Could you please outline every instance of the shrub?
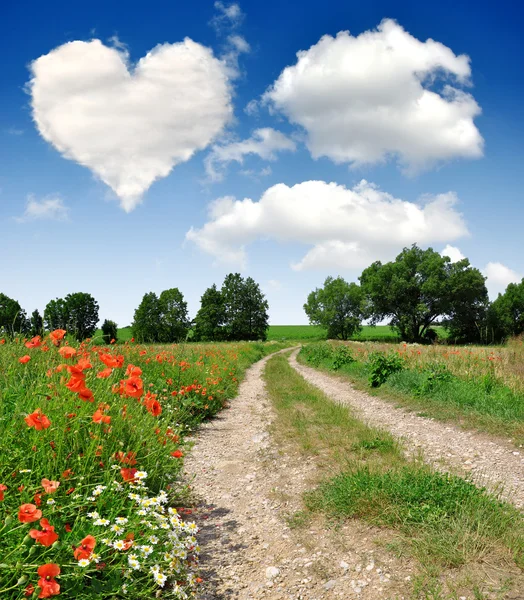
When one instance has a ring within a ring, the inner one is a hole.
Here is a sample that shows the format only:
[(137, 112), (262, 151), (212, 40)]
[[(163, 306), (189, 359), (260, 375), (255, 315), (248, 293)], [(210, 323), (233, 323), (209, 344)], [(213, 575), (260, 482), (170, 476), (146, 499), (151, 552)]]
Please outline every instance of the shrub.
[(393, 374), (402, 370), (404, 366), (402, 359), (397, 354), (386, 354), (378, 352), (372, 352), (369, 357), (369, 365), (370, 371), (369, 380), (371, 387), (380, 387)]
[(320, 343), (316, 344), (311, 344), (306, 346), (301, 350), (307, 362), (317, 367), (326, 359), (331, 359), (333, 352), (332, 347), (327, 343)]
[(353, 356), (352, 352), (348, 346), (343, 345), (337, 347), (333, 352), (333, 364), (332, 366), (333, 370), (338, 370), (344, 366), (352, 363), (356, 360)]

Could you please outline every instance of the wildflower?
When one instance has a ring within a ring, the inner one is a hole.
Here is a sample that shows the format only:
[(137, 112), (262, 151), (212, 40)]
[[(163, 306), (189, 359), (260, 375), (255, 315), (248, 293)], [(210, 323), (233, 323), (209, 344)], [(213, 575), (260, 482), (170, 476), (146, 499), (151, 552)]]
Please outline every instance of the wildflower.
[(62, 358), (66, 359), (70, 359), (74, 357), (77, 353), (76, 349), (73, 348), (68, 346), (62, 346), (58, 351)]
[(128, 519), (124, 517), (117, 517), (115, 520), (116, 523), (120, 525), (124, 525), (128, 523)]
[(160, 587), (164, 587), (165, 584), (167, 580), (167, 576), (159, 571), (153, 573), (153, 576), (155, 581)]
[(25, 364), (30, 361), (31, 357), (29, 355), (25, 355), (19, 358), (19, 363), (24, 364)]
[(51, 424), (51, 423), (47, 416), (38, 408), (34, 412), (30, 414), (26, 417), (24, 419), (26, 423), (29, 427), (34, 427), (37, 431), (48, 428)]
[(59, 565), (52, 563), (42, 565), (38, 568), (37, 572), (40, 577), (38, 581), (38, 585), (41, 589), (39, 596), (39, 598), (47, 598), (60, 594), (60, 586), (55, 579), (60, 573), (60, 569)]
[(176, 457), (174, 458), (179, 458), (183, 457), (183, 452), (179, 450), (174, 450), (176, 451), (171, 452), (171, 456)]
[(154, 549), (150, 546), (145, 545), (140, 548), (140, 552), (142, 553), (144, 557), (148, 557), (153, 551)]
[(123, 528), (120, 526), (116, 524), (113, 524), (110, 529), (114, 532), (118, 534), (123, 532)]
[(30, 340), (26, 342), (25, 341), (25, 346), (30, 349), (38, 347), (42, 345), (41, 338), (38, 334)]
[(136, 452), (128, 451), (126, 455), (123, 451), (117, 451), (114, 456), (116, 460), (117, 460), (123, 464), (127, 464), (133, 467), (136, 463), (137, 465), (136, 456)]
[(125, 544), (124, 540), (116, 540), (113, 544), (113, 548), (117, 550), (124, 550), (125, 548)]
[(25, 523), (29, 523), (37, 521), (42, 517), (42, 511), (40, 510), (33, 504), (27, 503), (29, 504), (24, 504), (19, 507), (18, 518), (20, 522)]
[(128, 379), (123, 381), (123, 394), (126, 396), (135, 398), (139, 399), (143, 394), (143, 381), (138, 377), (131, 377)]
[(0, 484), (0, 501), (3, 501), (4, 499), (4, 493), (8, 488), (6, 485), (2, 484)]
[(140, 480), (142, 479), (146, 479), (148, 475), (146, 471), (136, 471), (134, 476), (135, 478)]
[(104, 353), (99, 353), (99, 359), (109, 368), (119, 368), (123, 366), (124, 358), (122, 355), (114, 356)]
[(109, 367), (108, 367), (97, 373), (96, 377), (101, 379), (109, 377), (112, 373), (112, 369)]
[(42, 493), (35, 493), (34, 498), (34, 502), (36, 506), (40, 506), (42, 502)]
[(109, 424), (111, 421), (111, 417), (107, 415), (106, 415), (99, 409), (97, 409), (93, 415), (92, 420), (95, 423), (102, 423)]
[(51, 498), (49, 498), (48, 500), (47, 498), (46, 504), (49, 505), (53, 505), (55, 504), (55, 500)]
[(92, 553), (96, 544), (96, 539), (92, 535), (88, 535), (81, 541), (79, 546), (74, 550), (74, 558), (77, 560), (85, 559), (89, 559)]
[(51, 526), (47, 519), (44, 518), (40, 520), (40, 526), (42, 527), (42, 531), (40, 531), (32, 528), (29, 532), (29, 536), (37, 542), (47, 547), (53, 544), (57, 540), (59, 536), (54, 530), (54, 526)]
[(137, 473), (137, 469), (133, 468), (123, 468), (119, 470), (121, 474), (123, 479), (127, 482), (131, 482), (135, 481), (135, 474)]
[(139, 367), (129, 364), (127, 367), (125, 374), (128, 377), (138, 377), (142, 375), (142, 369)]
[(49, 479), (43, 478), (41, 481), (41, 485), (43, 486), (46, 493), (50, 494), (55, 493), (60, 485), (60, 481), (50, 481)]
[(73, 469), (66, 469), (66, 470), (62, 472), (62, 477), (65, 479), (67, 479), (72, 475), (75, 473), (71, 470)]
[(88, 388), (84, 386), (81, 389), (77, 390), (77, 394), (79, 398), (83, 401), (86, 401), (93, 402), (94, 400), (93, 392)]
[(91, 511), (93, 512), (89, 512), (87, 515), (89, 518), (98, 519), (100, 516), (98, 512), (96, 511)]
[(81, 567), (85, 567), (89, 566), (89, 562), (91, 562), (86, 558), (81, 558), (78, 562), (78, 566)]
[(33, 595), (35, 590), (35, 588), (33, 584), (29, 584), (25, 589), (24, 594), (25, 597), (28, 597)]

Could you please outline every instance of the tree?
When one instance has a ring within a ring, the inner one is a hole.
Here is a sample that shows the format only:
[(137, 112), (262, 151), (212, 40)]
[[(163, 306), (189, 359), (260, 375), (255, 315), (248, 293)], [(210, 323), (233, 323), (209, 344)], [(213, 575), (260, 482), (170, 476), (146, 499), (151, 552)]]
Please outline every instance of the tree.
[(364, 302), (364, 296), (359, 285), (355, 283), (349, 283), (340, 277), (335, 278), (329, 277), (325, 280), (323, 288), (317, 288), (309, 294), (304, 309), (311, 324), (319, 325), (327, 330), (328, 338), (337, 338), (346, 340), (361, 329), (361, 321), (365, 315)]
[(224, 305), (224, 336), (226, 340), (263, 340), (267, 339), (268, 319), (268, 304), (258, 284), (250, 277), (244, 280), (238, 273), (231, 273), (226, 276), (221, 289)]
[(43, 319), (38, 310), (34, 310), (31, 315), (30, 322), (30, 336), (42, 335), (44, 327), (43, 326)]
[(67, 308), (64, 299), (58, 298), (57, 299), (49, 301), (44, 310), (44, 321), (46, 328), (50, 331), (58, 329), (63, 329), (67, 330), (68, 326), (68, 319)]
[(25, 312), (17, 301), (0, 292), (0, 332), (10, 335), (18, 333), (26, 333), (28, 329), (28, 321)]
[(215, 283), (205, 291), (201, 298), (201, 306), (195, 318), (194, 341), (219, 341), (223, 339), (223, 326), (225, 322), (225, 316), (224, 299), (221, 293), (217, 288)]
[(134, 320), (132, 325), (133, 335), (138, 342), (158, 342), (160, 338), (160, 327), (161, 323), (160, 318), (161, 314), (159, 300), (154, 292), (149, 292), (144, 295), (140, 304), (134, 314)]
[(492, 335), (493, 341), (500, 342), (512, 336), (516, 336), (524, 333), (524, 279), (519, 283), (509, 283), (504, 294), (500, 294), (490, 307), (488, 311), (488, 336)]
[(92, 337), (96, 330), (99, 319), (99, 306), (93, 296), (87, 293), (77, 292), (79, 293), (68, 294), (64, 300), (66, 319), (66, 325), (65, 329), (70, 333), (74, 334), (79, 341)]
[(116, 342), (118, 338), (117, 336), (118, 332), (118, 328), (117, 323), (111, 320), (105, 319), (103, 323), (101, 328), (102, 332), (102, 336), (105, 344), (109, 345), (112, 341)]
[(159, 335), (159, 341), (167, 343), (177, 342), (185, 340), (190, 327), (190, 321), (188, 315), (187, 304), (184, 300), (184, 297), (177, 287), (163, 291), (160, 295), (159, 300), (160, 319), (161, 325)]
[(405, 248), (394, 261), (383, 264), (379, 261), (364, 270), (360, 278), (361, 285), (370, 305), (372, 322), (376, 323), (386, 318), (390, 318), (392, 327), (396, 328), (403, 340), (410, 342), (421, 342), (428, 341), (431, 327), (441, 317), (449, 328), (453, 326), (465, 333), (474, 329), (476, 315), (480, 313), (487, 300), (487, 292), (482, 274), (478, 270), (471, 267), (467, 258), (453, 264), (448, 257), (443, 257), (432, 249), (422, 250), (416, 244), (409, 248)]

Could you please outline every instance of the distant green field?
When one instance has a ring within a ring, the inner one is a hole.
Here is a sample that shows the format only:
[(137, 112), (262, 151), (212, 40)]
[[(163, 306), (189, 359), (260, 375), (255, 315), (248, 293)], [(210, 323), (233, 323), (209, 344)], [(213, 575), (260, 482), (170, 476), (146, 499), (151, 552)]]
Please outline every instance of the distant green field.
[[(319, 326), (307, 325), (270, 325), (268, 333), (268, 340), (272, 341), (293, 340), (310, 342), (313, 341), (326, 339), (326, 331)], [(374, 327), (370, 326), (363, 326), (361, 333), (351, 339), (360, 341), (397, 342), (401, 341), (397, 335), (388, 325), (378, 325)], [(123, 343), (130, 340), (132, 336), (132, 328), (130, 326), (118, 329), (118, 342)], [(436, 326), (440, 338), (446, 338), (446, 331), (441, 327)], [(102, 336), (101, 330), (97, 330), (95, 336)]]

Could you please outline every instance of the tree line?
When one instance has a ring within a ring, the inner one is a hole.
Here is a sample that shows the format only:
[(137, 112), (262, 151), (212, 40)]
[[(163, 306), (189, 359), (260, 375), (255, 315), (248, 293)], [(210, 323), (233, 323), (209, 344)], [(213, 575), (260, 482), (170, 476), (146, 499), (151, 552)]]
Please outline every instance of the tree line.
[(431, 249), (423, 250), (416, 245), (405, 249), (393, 261), (385, 263), (377, 261), (364, 270), (359, 278), (360, 284), (347, 282), (341, 277), (327, 277), (323, 286), (310, 293), (303, 307), (311, 324), (319, 325), (326, 329), (330, 338), (347, 339), (361, 330), (363, 320), (373, 325), (387, 319), (403, 341), (422, 343), (432, 342), (438, 337), (434, 325), (440, 325), (446, 328), (449, 340), (455, 343), (499, 343), (510, 337), (524, 333), (524, 279), (519, 283), (509, 284), (504, 294), (500, 294), (494, 302), (490, 303), (485, 283), (486, 279), (479, 270), (471, 266), (467, 258), (453, 263), (450, 259)]
[[(138, 342), (151, 343), (174, 343), (184, 341), (189, 338), (195, 341), (267, 340), (268, 318), (268, 303), (258, 284), (251, 277), (243, 278), (239, 273), (231, 273), (226, 276), (220, 289), (214, 284), (202, 294), (200, 308), (194, 320), (190, 320), (186, 301), (178, 287), (165, 290), (158, 296), (153, 292), (146, 293), (135, 311), (132, 326), (133, 336)], [(29, 318), (18, 302), (0, 293), (0, 335), (12, 336), (18, 334), (36, 336), (55, 329), (64, 329), (81, 341), (94, 336), (99, 320), (99, 305), (91, 294), (79, 292), (49, 301), (42, 317), (36, 309)], [(106, 319), (102, 325), (102, 333), (105, 344), (117, 340), (117, 325), (114, 321)]]

